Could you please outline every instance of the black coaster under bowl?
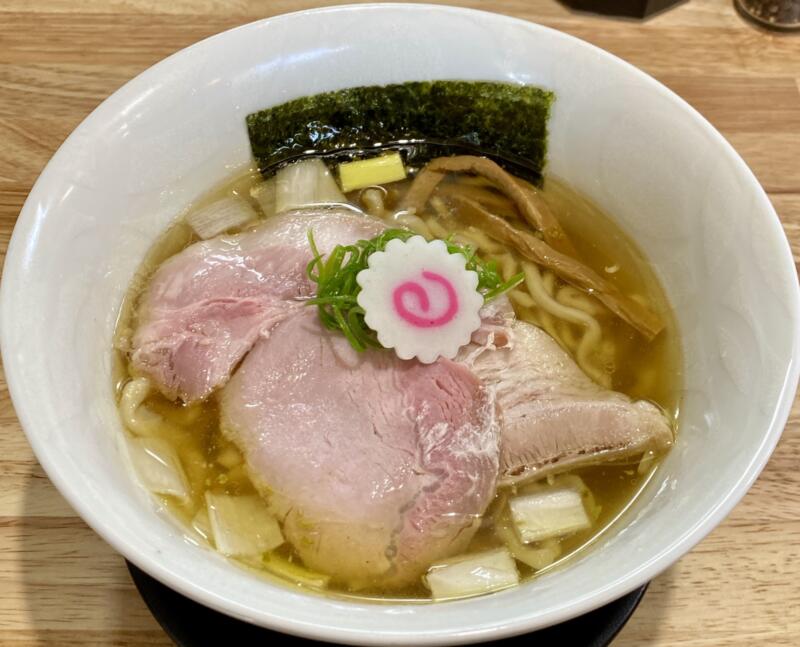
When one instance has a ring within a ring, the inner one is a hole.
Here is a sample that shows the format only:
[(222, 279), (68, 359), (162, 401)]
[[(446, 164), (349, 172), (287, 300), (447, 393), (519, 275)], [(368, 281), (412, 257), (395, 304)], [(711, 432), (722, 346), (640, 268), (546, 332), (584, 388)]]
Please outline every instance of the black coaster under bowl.
[[(232, 618), (194, 602), (169, 588), (128, 562), (127, 565), (133, 581), (152, 614), (172, 640), (180, 647), (202, 647), (219, 644), (219, 637), (224, 637), (225, 643), (233, 645), (268, 644), (271, 640), (280, 644), (307, 645), (321, 645), (325, 644), (264, 629)], [(569, 621), (535, 632), (487, 644), (500, 644), (510, 647), (516, 644), (546, 644), (550, 641), (572, 647), (605, 647), (610, 644), (634, 612), (645, 593), (647, 584), (631, 593), (601, 608)]]

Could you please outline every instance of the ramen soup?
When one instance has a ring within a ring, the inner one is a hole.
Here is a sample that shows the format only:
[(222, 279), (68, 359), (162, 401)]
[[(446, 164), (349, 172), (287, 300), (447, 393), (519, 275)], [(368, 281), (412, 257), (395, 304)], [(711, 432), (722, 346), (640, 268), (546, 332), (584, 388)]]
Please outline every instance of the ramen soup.
[(680, 383), (678, 339), (669, 306), (649, 264), (623, 232), (596, 207), (551, 176), (535, 185), (482, 155), (416, 156), (407, 148), (349, 151), (346, 157), (304, 156), (267, 173), (251, 170), (209, 193), (166, 231), (148, 253), (123, 304), (115, 340), (119, 360), (115, 384), (131, 462), (139, 479), (183, 525), (188, 538), (268, 577), (310, 592), (378, 599), (444, 600), (482, 594), (517, 585), (567, 560), (609, 530), (640, 493), (675, 438)]

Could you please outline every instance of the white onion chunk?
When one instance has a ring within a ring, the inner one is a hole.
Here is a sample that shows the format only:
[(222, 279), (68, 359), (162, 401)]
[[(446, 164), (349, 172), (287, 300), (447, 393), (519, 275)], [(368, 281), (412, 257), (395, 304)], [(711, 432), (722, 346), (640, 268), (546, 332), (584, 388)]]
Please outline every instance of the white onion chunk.
[(251, 205), (244, 199), (234, 196), (229, 196), (216, 201), (186, 216), (186, 221), (200, 238), (206, 240), (217, 236), (230, 230), (239, 228), (257, 219), (258, 215)]
[(519, 584), (519, 575), (513, 558), (507, 549), (500, 548), (484, 552), (460, 556), (432, 565), (425, 577), (426, 582), (431, 591), (434, 600), (458, 598), (499, 590)]
[(189, 501), (189, 486), (177, 453), (173, 447), (166, 441), (160, 438), (135, 438), (128, 441), (129, 453), (134, 469), (145, 487), (153, 493), (175, 497), (183, 502)]
[(219, 551), (225, 555), (233, 557), (259, 557), (265, 553), (281, 545), (284, 541), (278, 522), (269, 512), (266, 503), (257, 495), (235, 496), (206, 492), (207, 507), (214, 543)]
[(581, 493), (571, 488), (560, 488), (547, 490), (513, 498), (509, 502), (512, 519), (521, 541), (527, 543), (558, 537), (589, 528), (591, 523), (584, 506)]

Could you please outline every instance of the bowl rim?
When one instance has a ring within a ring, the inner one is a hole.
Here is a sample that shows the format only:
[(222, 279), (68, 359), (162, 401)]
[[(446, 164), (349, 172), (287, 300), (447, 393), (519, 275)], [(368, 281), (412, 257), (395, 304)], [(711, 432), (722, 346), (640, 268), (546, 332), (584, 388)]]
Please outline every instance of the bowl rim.
[[(180, 593), (238, 619), (254, 623), (253, 609), (225, 598), (175, 574), (170, 568), (128, 541), (128, 535), (95, 512), (66, 478), (32, 419), (20, 375), (23, 360), (11, 349), (10, 331), (16, 324), (13, 312), (13, 286), (19, 283), (25, 248), (38, 223), (35, 203), (51, 175), (55, 175), (65, 149), (75, 137), (76, 132), (106, 118), (106, 113), (112, 113), (134, 81), (155, 77), (175, 59), (189, 57), (212, 41), (227, 39), (267, 23), (298, 20), (307, 15), (347, 12), (412, 12), (467, 15), (502, 26), (523, 25), (533, 32), (541, 31), (601, 58), (612, 65), (624, 67), (639, 82), (648, 85), (694, 120), (749, 180), (759, 206), (778, 241), (775, 256), (776, 272), (794, 272), (792, 253), (779, 218), (763, 188), (750, 169), (727, 140), (694, 108), (671, 90), (637, 67), (602, 49), (567, 33), (516, 17), (481, 10), (441, 5), (406, 3), (368, 3), (338, 5), (290, 12), (243, 24), (210, 36), (175, 52), (146, 69), (117, 89), (87, 115), (58, 148), (37, 178), (19, 214), (8, 246), (0, 289), (0, 345), (9, 392), (21, 425), (37, 459), (57, 489), (85, 522), (119, 553), (146, 572)], [(564, 621), (613, 601), (645, 583), (670, 566), (699, 542), (730, 513), (760, 474), (778, 442), (792, 407), (800, 374), (800, 287), (795, 282), (788, 306), (793, 315), (792, 346), (793, 352), (772, 417), (757, 449), (741, 476), (724, 497), (716, 502), (689, 532), (681, 535), (653, 559), (591, 594), (571, 600), (547, 614), (533, 614), (482, 621), (469, 629), (447, 628), (424, 634), (412, 632), (377, 632), (336, 625), (310, 624), (263, 609), (258, 610), (259, 623), (276, 630), (308, 638), (352, 644), (451, 644), (456, 641), (462, 644), (517, 635)], [(400, 605), (380, 605), (384, 608), (408, 608)]]

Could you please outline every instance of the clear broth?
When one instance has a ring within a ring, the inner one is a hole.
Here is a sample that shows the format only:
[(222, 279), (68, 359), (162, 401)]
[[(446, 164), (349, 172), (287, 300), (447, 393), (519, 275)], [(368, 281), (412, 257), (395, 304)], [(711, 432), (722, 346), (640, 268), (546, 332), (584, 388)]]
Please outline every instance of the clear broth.
[[(580, 260), (630, 295), (639, 295), (661, 316), (667, 327), (651, 344), (644, 341), (630, 326), (607, 314), (601, 317), (603, 337), (613, 344), (615, 352), (610, 379), (611, 387), (636, 399), (645, 399), (658, 405), (677, 423), (681, 380), (681, 358), (676, 327), (665, 295), (649, 264), (628, 237), (602, 211), (558, 180), (547, 178), (542, 195), (571, 238)], [(170, 443), (177, 451), (191, 487), (191, 499), (187, 504), (170, 497), (159, 497), (166, 508), (182, 523), (191, 539), (199, 543), (205, 540), (192, 527), (192, 519), (205, 505), (205, 492), (235, 495), (257, 494), (236, 447), (220, 433), (218, 408), (214, 398), (188, 407), (155, 393), (143, 403), (162, 416), (167, 423), (156, 434)], [(607, 463), (569, 470), (583, 479), (601, 510), (591, 529), (560, 539), (561, 556), (548, 566), (535, 572), (524, 564), (518, 564), (523, 581), (559, 566), (607, 532), (639, 495), (657, 467), (660, 457), (649, 457), (644, 461)], [(154, 245), (140, 268), (121, 309), (115, 340), (118, 359), (114, 376), (117, 394), (131, 377), (125, 348), (136, 323), (136, 302), (150, 275), (163, 261), (197, 240), (181, 217)], [(318, 589), (271, 571), (266, 565), (248, 563), (244, 566), (256, 570), (264, 576), (320, 593), (382, 601), (429, 602), (430, 596), (422, 582), (404, 589), (385, 590), (375, 587), (353, 591), (332, 581), (326, 589)], [(263, 180), (255, 170), (250, 170), (210, 192), (193, 210), (223, 196), (234, 194), (250, 200), (250, 188)], [(490, 526), (480, 529), (466, 552), (475, 552), (503, 545)], [(386, 193), (386, 210), (390, 212), (408, 187), (409, 180), (390, 185)], [(457, 228), (457, 214), (431, 216), (449, 232)], [(287, 542), (275, 552), (292, 563), (302, 563)], [(518, 318), (530, 321), (530, 313), (525, 308), (515, 307)], [(358, 205), (359, 192), (347, 196)], [(500, 490), (498, 498), (508, 492)]]

